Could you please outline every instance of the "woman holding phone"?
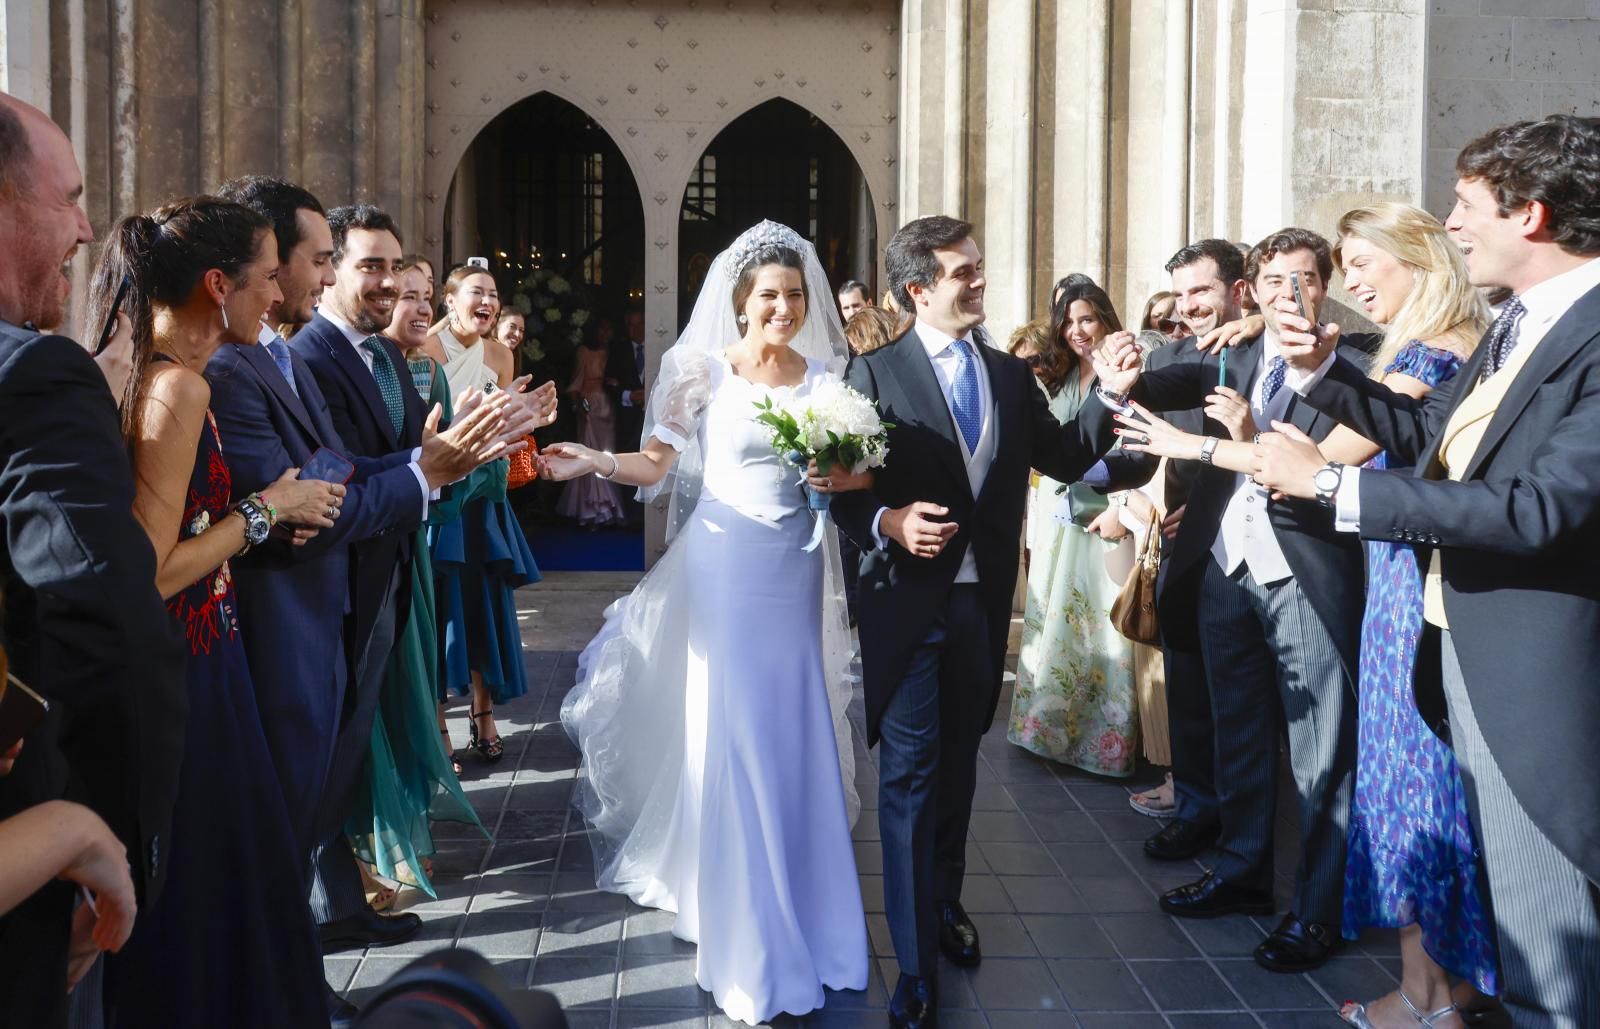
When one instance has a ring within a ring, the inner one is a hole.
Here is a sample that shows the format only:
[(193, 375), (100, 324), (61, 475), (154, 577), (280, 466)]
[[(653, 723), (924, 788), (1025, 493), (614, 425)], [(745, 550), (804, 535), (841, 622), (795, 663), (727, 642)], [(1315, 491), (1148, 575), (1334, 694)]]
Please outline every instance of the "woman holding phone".
[[(1436, 736), (1416, 707), (1412, 682), (1423, 618), (1422, 576), (1411, 544), (1371, 540), (1366, 544), (1368, 586), (1360, 649), (1358, 753), (1346, 862), (1342, 934), (1353, 940), (1364, 926), (1400, 927), (1402, 974), (1399, 989), (1373, 1002), (1347, 1004), (1340, 1015), (1356, 1026), (1458, 1025), (1461, 1020), (1452, 1001), (1450, 973), (1464, 980), (1461, 1003), (1476, 1009), (1499, 989), (1493, 943), (1478, 885), (1477, 848), (1461, 778), (1451, 748)], [(1420, 397), (1450, 380), (1470, 356), (1489, 321), (1489, 311), (1468, 277), (1462, 256), (1436, 218), (1408, 204), (1385, 202), (1355, 209), (1342, 216), (1333, 255), (1344, 276), (1344, 286), (1385, 331), (1370, 374), (1393, 390)], [(1203, 438), (1180, 432), (1136, 405), (1137, 416), (1124, 418), (1124, 447), (1179, 459), (1197, 459)], [(1327, 460), (1384, 468), (1387, 457), (1376, 445), (1341, 425), (1318, 446)], [(1213, 463), (1248, 474), (1254, 469), (1251, 443), (1217, 443)]]
[(319, 950), (305, 895), (305, 856), (296, 852), (283, 794), (269, 770), (272, 764), (238, 627), (228, 558), (266, 544), (276, 523), (319, 529), (332, 527), (346, 492), (341, 484), (299, 479), (293, 467), (259, 494), (231, 505), (231, 484), (202, 371), (219, 346), (255, 346), (261, 316), (281, 298), (276, 282), (277, 246), (269, 222), (245, 207), (210, 197), (194, 197), (117, 223), (90, 286), (93, 323), (109, 322), (119, 282), (130, 282), (123, 306), (132, 330), (130, 361), (120, 407), (137, 490), (133, 509), (156, 553), (157, 586), (188, 639), (189, 706), (176, 807), (160, 858), (167, 881), (159, 904), (140, 914), (126, 947), (107, 964), (105, 999), (109, 1024), (258, 1026), (313, 1025), (326, 1022)]

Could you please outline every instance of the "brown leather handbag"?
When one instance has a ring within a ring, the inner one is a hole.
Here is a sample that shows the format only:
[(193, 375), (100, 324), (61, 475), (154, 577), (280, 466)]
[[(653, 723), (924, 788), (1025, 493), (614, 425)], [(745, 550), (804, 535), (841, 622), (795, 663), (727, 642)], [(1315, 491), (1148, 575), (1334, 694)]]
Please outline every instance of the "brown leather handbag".
[(1138, 557), (1131, 571), (1109, 613), (1110, 620), (1120, 633), (1135, 642), (1159, 646), (1160, 634), (1156, 606), (1156, 596), (1160, 559), (1160, 512), (1152, 512)]

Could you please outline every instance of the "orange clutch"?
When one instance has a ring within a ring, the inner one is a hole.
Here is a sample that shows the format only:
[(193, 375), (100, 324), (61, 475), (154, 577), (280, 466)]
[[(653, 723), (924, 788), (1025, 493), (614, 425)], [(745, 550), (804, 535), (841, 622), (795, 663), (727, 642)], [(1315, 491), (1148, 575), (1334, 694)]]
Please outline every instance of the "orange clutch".
[(537, 465), (534, 459), (538, 452), (536, 438), (531, 434), (523, 438), (527, 444), (526, 448), (510, 456), (507, 484), (508, 491), (527, 485), (538, 478)]

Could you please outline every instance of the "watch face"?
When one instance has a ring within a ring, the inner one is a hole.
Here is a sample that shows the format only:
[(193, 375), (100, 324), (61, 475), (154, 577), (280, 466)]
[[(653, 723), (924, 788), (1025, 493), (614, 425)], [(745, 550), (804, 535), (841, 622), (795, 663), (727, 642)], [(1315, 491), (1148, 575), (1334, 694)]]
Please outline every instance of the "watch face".
[(1341, 478), (1339, 470), (1325, 467), (1316, 473), (1313, 480), (1313, 484), (1318, 491), (1330, 494), (1338, 488)]

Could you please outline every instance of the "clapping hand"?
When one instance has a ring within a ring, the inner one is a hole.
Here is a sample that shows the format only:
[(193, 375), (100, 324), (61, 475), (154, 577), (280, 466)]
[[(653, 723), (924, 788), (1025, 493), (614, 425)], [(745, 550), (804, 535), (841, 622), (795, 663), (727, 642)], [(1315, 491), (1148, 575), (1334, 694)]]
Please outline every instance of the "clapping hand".
[(437, 430), (443, 411), (438, 404), (430, 411), (424, 426), (420, 467), (432, 488), (438, 488), (458, 480), (483, 464), (525, 449), (523, 438), (532, 431), (536, 415), (524, 405), (516, 403), (509, 394), (499, 390), (491, 396), (464, 390), (459, 402), (467, 411), (464, 417), (458, 414), (447, 431)]
[(1102, 387), (1112, 393), (1125, 394), (1131, 391), (1138, 380), (1142, 369), (1142, 352), (1133, 333), (1123, 329), (1107, 337), (1096, 351), (1093, 358), (1093, 366)]
[(1336, 323), (1318, 325), (1301, 316), (1294, 300), (1281, 296), (1274, 304), (1279, 325), (1278, 352), (1291, 367), (1308, 373), (1316, 370), (1337, 347), (1341, 329)]
[(535, 428), (541, 428), (553, 423), (557, 418), (559, 397), (554, 381), (549, 381), (531, 391), (524, 392), (532, 377), (531, 373), (515, 379), (503, 390), (512, 397), (513, 404), (524, 407), (535, 419)]
[(923, 558), (935, 558), (959, 529), (956, 522), (934, 520), (948, 516), (948, 508), (929, 502), (918, 501), (901, 508), (886, 510), (879, 521), (879, 529), (882, 534), (898, 543), (912, 555)]
[(835, 463), (826, 476), (822, 474), (814, 458), (808, 464), (806, 471), (807, 485), (818, 493), (841, 493), (870, 487), (874, 478), (873, 473), (870, 469), (857, 473), (841, 464)]

